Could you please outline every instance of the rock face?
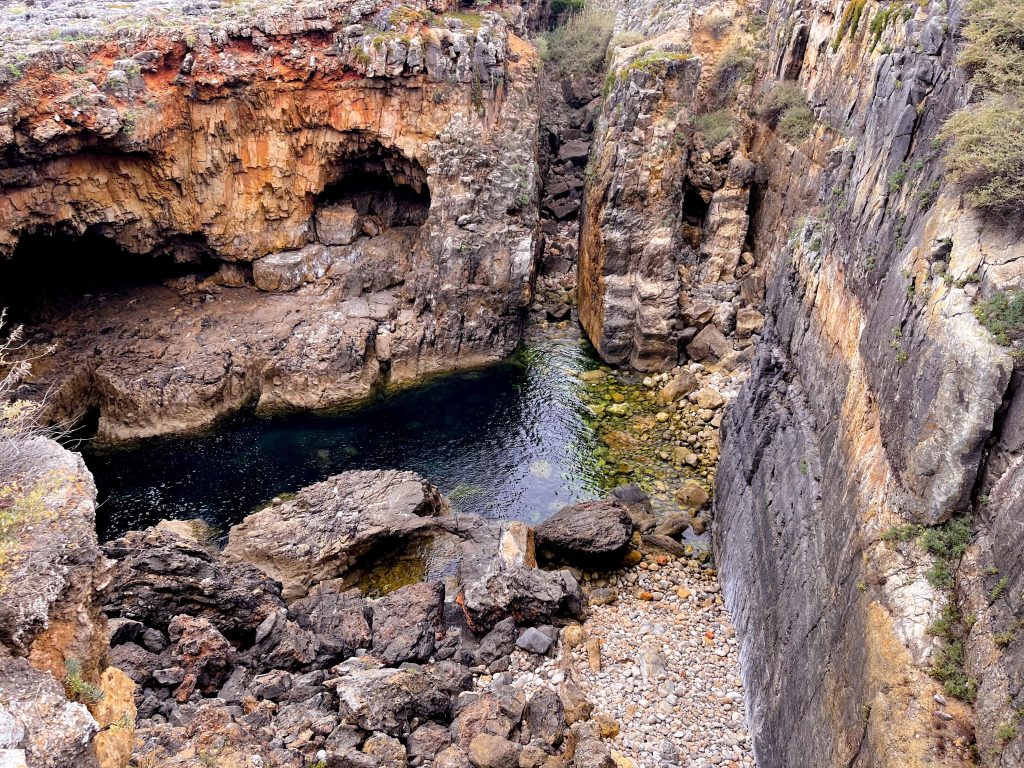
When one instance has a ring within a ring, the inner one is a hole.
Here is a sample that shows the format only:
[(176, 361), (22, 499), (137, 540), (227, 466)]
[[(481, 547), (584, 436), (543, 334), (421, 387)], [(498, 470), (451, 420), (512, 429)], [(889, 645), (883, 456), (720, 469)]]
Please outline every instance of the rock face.
[[(616, 31), (624, 36), (643, 34), (644, 44), (615, 48), (611, 56), (605, 99), (596, 128), (582, 210), (578, 294), (581, 323), (603, 359), (645, 371), (665, 371), (689, 359), (718, 362), (750, 347), (750, 327), (736, 335), (735, 318), (738, 305), (760, 302), (752, 254), (747, 248), (748, 212), (755, 165), (743, 153), (738, 117), (730, 112), (736, 91), (743, 97), (745, 85), (724, 82), (719, 60), (725, 58), (729, 40), (717, 41), (697, 32), (689, 3), (651, 10), (653, 19), (644, 19), (630, 3), (617, 16)], [(728, 126), (723, 138), (705, 127), (700, 116), (712, 113)], [(731, 50), (743, 51), (748, 42), (737, 37)], [(739, 362), (731, 359), (725, 366), (731, 371)]]
[(109, 667), (109, 635), (100, 592), (107, 579), (110, 565), (99, 549), (95, 529), (95, 485), (81, 458), (42, 436), (23, 441), (20, 450), (32, 468), (24, 474), (3, 478), (5, 560), (0, 579), (0, 761), (37, 768), (123, 768), (128, 762), (134, 720), (124, 720), (120, 734), (110, 734), (104, 728), (132, 709), (132, 684), (119, 670)]
[(253, 514), (231, 529), (224, 553), (228, 558), (253, 564), (282, 583), (284, 597), (289, 600), (304, 596), (311, 585), (342, 576), (362, 558), (377, 549), (386, 549), (390, 543), (404, 542), (442, 530), (442, 517), (447, 514), (447, 504), (435, 488), (414, 473), (384, 470), (346, 472), (304, 489), (293, 499)]
[[(1020, 608), (1019, 591), (1000, 606), (991, 596), (1001, 577), (983, 575), (988, 566), (1012, 583), (1021, 563), (1019, 531), (1020, 396), (1013, 362), (970, 312), (976, 298), (1022, 283), (1020, 244), (1002, 223), (982, 220), (946, 183), (933, 142), (947, 115), (969, 98), (962, 73), (954, 66), (955, 38), (964, 3), (921, 3), (894, 25), (879, 24), (880, 6), (861, 4), (865, 15), (839, 36), (837, 26), (856, 4), (837, 0), (823, 3), (770, 2), (767, 27), (787, 32), (769, 36), (767, 71), (790, 76), (807, 92), (817, 124), (807, 139), (793, 145), (761, 125), (751, 151), (759, 160), (759, 189), (753, 224), (756, 251), (766, 264), (767, 300), (764, 334), (747, 383), (723, 423), (724, 442), (715, 495), (715, 541), (726, 601), (738, 628), (758, 765), (968, 765), (969, 712), (927, 675), (931, 665), (962, 643), (965, 664), (952, 664), (966, 687), (978, 684), (975, 725), (982, 765), (1003, 766), (1020, 761), (1021, 735), (996, 739), (997, 724), (1013, 717), (1005, 704), (1021, 705), (1020, 651), (1012, 645), (998, 652), (992, 638)], [(954, 553), (948, 590), (935, 588), (926, 576), (932, 560), (917, 541), (898, 545), (882, 541), (886, 533), (912, 523), (935, 527), (974, 510), (974, 543), (961, 563)], [(954, 620), (948, 637), (930, 635), (947, 602), (972, 625)], [(745, 329), (760, 321), (744, 317)]]
[[(159, 262), (171, 278), (188, 269), (198, 276), (168, 292), (150, 272), (148, 289), (117, 289), (112, 304), (86, 297), (41, 319), (42, 330), (60, 340), (58, 356), (35, 386), (54, 389), (53, 418), (99, 408), (101, 437), (117, 440), (200, 428), (252, 401), (265, 410), (332, 406), (366, 396), (374, 384), (401, 383), (436, 370), (459, 368), (507, 356), (520, 340), (524, 308), (530, 300), (537, 227), (537, 99), (532, 47), (516, 37), (505, 15), (522, 30), (524, 7), (479, 15), (479, 24), (441, 15), (456, 3), (415, 3), (400, 12), (383, 2), (332, 2), (301, 9), (284, 2), (246, 20), (210, 11), (212, 17), (154, 23), (129, 41), (111, 39), (101, 18), (82, 42), (40, 46), (19, 65), (22, 76), (4, 86), (0, 109), (0, 254), (15, 258), (2, 283), (14, 287), (22, 270), (78, 245), (45, 239), (54, 235), (97, 238), (111, 247), (83, 255), (102, 269), (111, 248), (124, 249), (117, 268), (129, 274)], [(59, 86), (50, 74), (59, 69), (74, 76)], [(26, 41), (18, 32), (7, 30), (12, 47)], [(28, 281), (38, 290), (47, 277), (42, 271)], [(72, 26), (85, 18), (72, 9), (66, 13)], [(112, 309), (142, 306), (138, 316)], [(73, 267), (53, 262), (52, 276)], [(24, 300), (18, 287), (4, 301)], [(58, 19), (65, 3), (47, 10)]]

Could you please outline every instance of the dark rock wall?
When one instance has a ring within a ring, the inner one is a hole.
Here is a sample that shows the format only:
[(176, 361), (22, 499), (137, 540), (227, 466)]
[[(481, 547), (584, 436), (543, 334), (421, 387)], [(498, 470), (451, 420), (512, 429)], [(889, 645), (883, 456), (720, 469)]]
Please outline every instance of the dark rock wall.
[[(880, 541), (886, 529), (911, 522), (934, 525), (978, 506), (974, 488), (996, 423), (1014, 423), (1001, 411), (1014, 364), (969, 312), (974, 299), (1021, 283), (1020, 248), (1002, 224), (986, 223), (966, 209), (943, 173), (937, 135), (945, 118), (968, 99), (964, 75), (954, 64), (963, 3), (905, 3), (875, 37), (873, 22), (884, 6), (863, 2), (858, 24), (841, 32), (850, 2), (768, 2), (766, 72), (796, 74), (817, 116), (811, 138), (795, 146), (759, 126), (752, 153), (758, 162), (754, 240), (759, 259), (767, 264), (767, 327), (748, 382), (727, 415), (716, 494), (716, 545), (725, 593), (742, 639), (742, 659), (758, 762), (763, 766), (968, 764), (972, 712), (958, 702), (936, 707), (937, 683), (927, 675), (939, 642), (926, 630), (950, 596), (931, 587), (921, 572), (930, 560), (915, 546), (899, 552)], [(1001, 527), (1003, 544), (995, 546), (1004, 567), (1019, 563), (1020, 551), (1009, 531), (1023, 515), (1011, 467), (1020, 462), (1020, 437), (1006, 427), (1001, 474), (987, 512), (976, 520), (983, 541), (989, 524)], [(987, 740), (995, 755), (1004, 747)]]

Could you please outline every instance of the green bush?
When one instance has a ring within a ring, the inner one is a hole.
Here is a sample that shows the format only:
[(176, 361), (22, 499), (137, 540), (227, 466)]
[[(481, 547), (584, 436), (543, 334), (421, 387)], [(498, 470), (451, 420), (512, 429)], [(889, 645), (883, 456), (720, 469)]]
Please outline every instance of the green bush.
[(755, 62), (752, 52), (743, 45), (735, 43), (725, 50), (719, 58), (714, 68), (714, 80), (715, 88), (720, 94), (720, 101), (732, 94), (726, 93), (723, 97), (721, 92), (728, 92), (742, 78), (753, 70)]
[(802, 90), (797, 83), (790, 81), (785, 81), (775, 85), (762, 97), (758, 109), (758, 114), (770, 127), (775, 128), (784, 113), (789, 109), (806, 103), (806, 99)]
[(991, 333), (999, 344), (1010, 347), (1014, 342), (1024, 339), (1024, 292), (1019, 291), (1012, 294), (1000, 291), (987, 300), (978, 301), (973, 310), (975, 316), (984, 327)]
[(814, 127), (816, 120), (813, 112), (808, 105), (804, 103), (790, 107), (784, 112), (778, 124), (778, 132), (788, 143), (799, 144), (809, 137)]
[(981, 103), (966, 107), (953, 115), (943, 128), (940, 138), (947, 143), (946, 162), (953, 178), (964, 192), (968, 204), (986, 213), (1004, 216), (1019, 216), (1024, 202), (1024, 14), (1018, 0), (970, 0), (967, 7), (968, 23), (964, 30), (966, 41), (959, 61), (972, 72), (972, 84), (977, 85), (985, 96)]
[(697, 116), (693, 120), (693, 128), (703, 136), (707, 144), (714, 146), (725, 140), (734, 136), (735, 130), (735, 120), (729, 109), (721, 109)]
[(967, 6), (968, 23), (964, 30), (966, 41), (960, 57), (960, 63), (973, 72), (972, 81), (984, 89), (1002, 93), (1024, 92), (1024, 13), (1021, 9), (1020, 0), (970, 0)]
[(705, 20), (705, 27), (708, 31), (716, 40), (721, 39), (732, 24), (732, 19), (727, 15), (720, 13), (715, 13)]
[(587, 77), (598, 74), (602, 68), (611, 38), (613, 26), (613, 17), (609, 14), (596, 10), (584, 9), (582, 13), (574, 15), (564, 24), (552, 31), (543, 35), (542, 56), (555, 70), (561, 76)]
[(1019, 213), (1024, 203), (1024, 99), (1007, 96), (998, 96), (986, 99), (980, 104), (960, 110), (947, 122), (940, 136), (950, 142), (946, 156), (946, 164), (954, 178), (965, 191), (967, 202), (975, 208), (997, 214)]

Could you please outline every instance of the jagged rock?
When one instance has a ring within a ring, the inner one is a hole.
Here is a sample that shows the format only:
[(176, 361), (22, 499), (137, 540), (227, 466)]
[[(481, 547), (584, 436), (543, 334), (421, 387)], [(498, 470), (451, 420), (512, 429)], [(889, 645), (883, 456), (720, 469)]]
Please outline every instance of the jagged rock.
[(514, 650), (517, 639), (515, 619), (510, 617), (500, 621), (481, 639), (477, 651), (477, 658), (481, 664), (489, 664), (501, 657), (509, 655)]
[(453, 745), (443, 750), (438, 756), (434, 764), (434, 768), (472, 768), (472, 764), (467, 754), (458, 746)]
[(304, 596), (311, 585), (344, 575), (357, 562), (378, 547), (405, 544), (439, 530), (438, 516), (446, 514), (447, 507), (438, 490), (414, 473), (378, 470), (346, 472), (301, 490), (294, 499), (255, 513), (231, 529), (225, 555), (232, 560), (251, 563), (282, 582), (284, 596), (289, 600)]
[[(488, 692), (464, 694), (454, 702), (453, 710), (455, 715), (450, 728), (453, 743), (468, 752), (473, 739), (482, 734), (492, 734), (503, 738), (508, 737), (519, 720), (511, 717), (495, 694)], [(522, 704), (518, 713), (522, 714)]]
[(595, 558), (612, 557), (622, 552), (628, 544), (633, 532), (633, 522), (626, 510), (616, 501), (604, 500), (576, 504), (564, 507), (535, 529), (538, 543), (543, 551), (552, 555), (584, 561)]
[(162, 665), (161, 657), (133, 643), (128, 642), (117, 645), (112, 648), (110, 654), (110, 660), (112, 665), (120, 669), (137, 684), (144, 685), (149, 681), (154, 671)]
[(529, 627), (522, 633), (516, 641), (516, 646), (531, 653), (543, 655), (548, 653), (554, 643), (553, 638), (538, 629), (534, 627)]
[(478, 631), (490, 631), (500, 620), (511, 617), (519, 624), (532, 624), (549, 622), (558, 615), (580, 617), (584, 609), (584, 599), (578, 583), (567, 570), (547, 571), (516, 565), (507, 565), (498, 557), (480, 559), (462, 564), (460, 602), (470, 625)]
[(421, 583), (402, 587), (374, 603), (372, 625), (373, 653), (391, 666), (407, 661), (424, 661), (431, 656), (434, 650), (435, 634), (440, 625), (440, 617), (444, 599), (444, 585), (440, 583)]
[(348, 660), (331, 671), (337, 676), (324, 683), (336, 689), (339, 700), (339, 710), (342, 720), (369, 731), (379, 731), (396, 736), (407, 735), (411, 730), (410, 723), (414, 718), (427, 719), (443, 718), (447, 713), (452, 699), (460, 692), (470, 688), (472, 677), (467, 667), (447, 661), (419, 666), (410, 664), (400, 669), (383, 668), (370, 657)]
[(185, 677), (175, 694), (178, 701), (185, 701), (195, 687), (207, 694), (215, 692), (226, 680), (232, 669), (236, 655), (235, 650), (219, 631), (207, 620), (179, 614), (170, 621), (169, 632), (172, 643), (171, 658), (185, 670)]
[(553, 691), (547, 688), (541, 688), (530, 696), (525, 712), (525, 719), (526, 731), (532, 741), (537, 740), (550, 749), (556, 748), (561, 744), (565, 725), (564, 708), (559, 696)]
[(405, 748), (399, 740), (384, 734), (374, 734), (364, 743), (362, 752), (374, 759), (374, 764), (380, 768), (405, 768), (407, 764), (407, 757)]
[(706, 325), (686, 347), (687, 354), (693, 360), (700, 362), (707, 360), (718, 361), (733, 351), (727, 339), (715, 325)]
[(575, 738), (575, 747), (573, 759), (571, 764), (572, 768), (615, 768), (615, 764), (611, 757), (609, 747), (601, 740), (599, 726), (591, 720), (583, 722), (578, 722), (571, 726), (571, 730)]
[(138, 620), (150, 627), (166, 630), (173, 617), (180, 614), (206, 619), (229, 638), (249, 638), (268, 615), (283, 607), (279, 585), (251, 565), (225, 563), (217, 554), (196, 542), (165, 531), (149, 529), (145, 531), (135, 531), (104, 545), (104, 553), (116, 560), (105, 595), (107, 612), (113, 616)]
[(307, 666), (317, 661), (325, 663), (334, 656), (335, 647), (331, 646), (326, 650), (321, 649), (321, 637), (313, 632), (303, 628), (296, 622), (288, 619), (288, 614), (284, 609), (280, 609), (265, 620), (257, 630), (254, 643), (246, 652), (244, 659), (247, 665), (255, 669), (294, 669)]
[(735, 333), (737, 338), (743, 339), (748, 338), (752, 335), (759, 332), (763, 329), (765, 320), (763, 315), (753, 308), (745, 307), (737, 311)]
[(414, 761), (418, 760), (427, 765), (431, 764), (437, 756), (451, 744), (451, 737), (448, 729), (435, 722), (426, 722), (411, 733), (407, 741), (407, 749), (409, 760)]
[(562, 705), (565, 721), (569, 725), (589, 719), (593, 709), (593, 705), (578, 684), (568, 679), (559, 685), (558, 695)]
[(292, 603), (289, 608), (299, 626), (316, 634), (320, 645), (320, 651), (335, 660), (342, 660), (354, 655), (358, 649), (370, 647), (372, 640), (370, 624), (373, 613), (371, 604), (355, 589), (342, 592), (340, 583), (329, 581), (317, 585), (310, 590), (307, 596)]

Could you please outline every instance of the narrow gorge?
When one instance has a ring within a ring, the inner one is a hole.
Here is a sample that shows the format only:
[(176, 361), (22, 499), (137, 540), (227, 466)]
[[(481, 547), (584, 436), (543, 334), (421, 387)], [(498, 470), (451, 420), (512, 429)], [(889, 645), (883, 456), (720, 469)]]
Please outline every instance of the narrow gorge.
[(1022, 766), (1024, 752), (1024, 16), (1013, 0), (72, 0), (22, 0), (0, 8), (0, 768), (554, 768)]

